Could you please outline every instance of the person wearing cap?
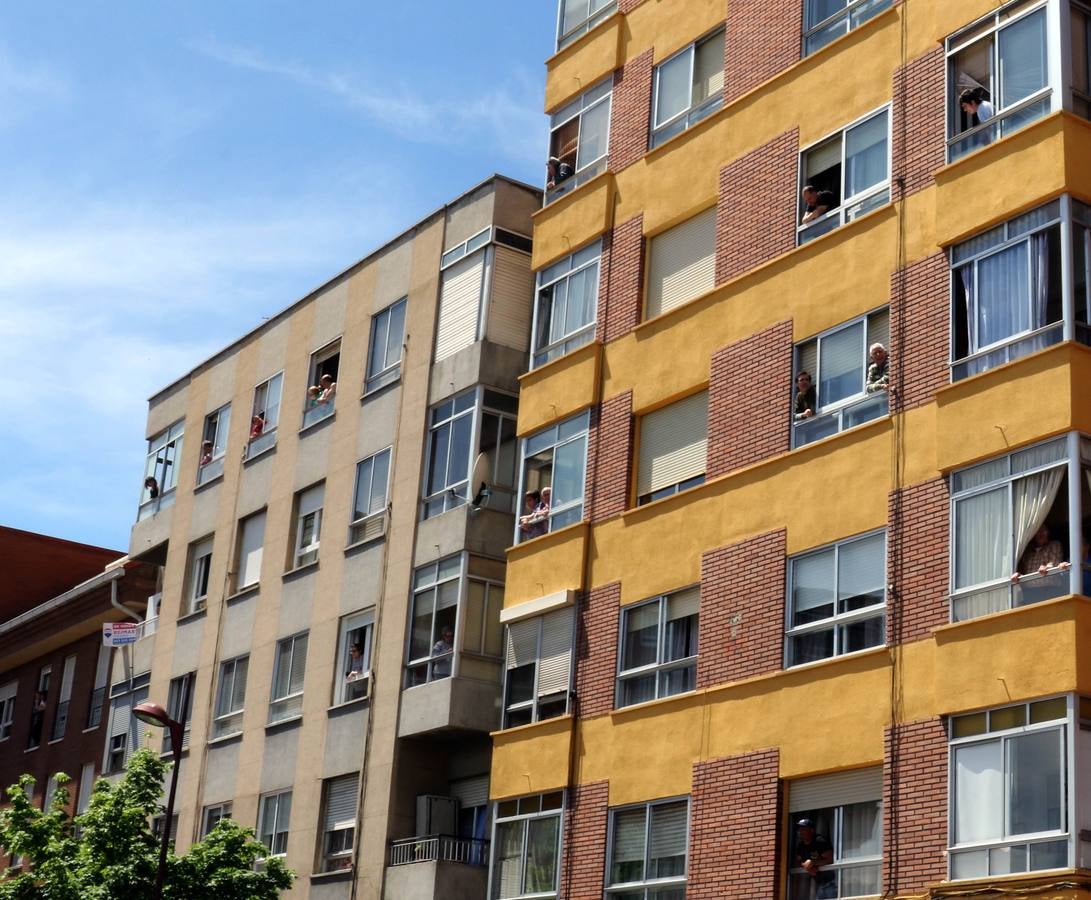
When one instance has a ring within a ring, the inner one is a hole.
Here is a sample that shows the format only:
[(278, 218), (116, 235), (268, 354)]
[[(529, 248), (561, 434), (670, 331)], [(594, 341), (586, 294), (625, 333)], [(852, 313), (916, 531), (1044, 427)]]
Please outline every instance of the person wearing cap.
[(796, 866), (802, 868), (814, 881), (816, 891), (815, 895), (816, 900), (824, 900), (837, 897), (837, 877), (835, 872), (822, 871), (822, 867), (833, 864), (833, 852), (831, 844), (825, 837), (817, 834), (813, 822), (810, 818), (802, 818), (797, 823), (797, 839), (794, 851)]

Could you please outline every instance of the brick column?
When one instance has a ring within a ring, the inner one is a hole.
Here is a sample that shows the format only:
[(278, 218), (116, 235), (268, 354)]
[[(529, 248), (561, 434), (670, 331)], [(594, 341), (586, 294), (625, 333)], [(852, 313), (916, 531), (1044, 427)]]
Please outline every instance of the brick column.
[(888, 499), (888, 579), (891, 589), (888, 599), (887, 640), (889, 644), (906, 643), (928, 637), (933, 629), (949, 622), (949, 530), (950, 498), (946, 480), (941, 477), (891, 492)]
[(608, 166), (610, 171), (618, 172), (642, 158), (648, 148), (652, 84), (653, 52), (651, 48), (624, 64), (614, 75), (609, 135), (609, 153)]
[(945, 121), (945, 59), (943, 47), (937, 48), (895, 70), (893, 81), (892, 162), (894, 179), (905, 179), (903, 194), (912, 194), (934, 182), (934, 173), (945, 165), (946, 126)]
[(593, 524), (623, 512), (628, 504), (632, 452), (633, 448), (632, 392), (628, 391), (602, 403), (592, 411), (589, 435), (585, 492), (587, 510), (586, 518)]
[(600, 261), (596, 338), (600, 342), (610, 341), (627, 334), (640, 322), (642, 315), (643, 277), (643, 217), (641, 213), (615, 227), (604, 235), (602, 254)]
[(950, 323), (950, 271), (945, 255), (940, 251), (891, 274), (891, 346), (887, 349), (891, 352), (892, 384), (899, 390), (894, 399), (895, 408), (901, 410), (913, 408), (932, 401), (937, 390), (949, 383)]
[(697, 669), (697, 687), (704, 688), (778, 670), (782, 667), (785, 597), (786, 531), (779, 530), (750, 538), (741, 542), (706, 552), (702, 555), (699, 617), (700, 639)]
[(711, 361), (709, 395), (707, 467), (708, 478), (715, 477), (790, 449), (791, 433), (792, 369), (792, 322), (784, 321), (717, 351)]
[(728, 103), (773, 77), (801, 59), (802, 14), (803, 4), (797, 0), (731, 0), (727, 6), (727, 46), (725, 56), (724, 101)]
[(560, 878), (560, 899), (565, 900), (600, 900), (603, 895), (608, 813), (608, 782), (602, 781), (572, 786), (567, 793), (563, 827)]
[(720, 171), (716, 234), (716, 283), (720, 284), (796, 247), (797, 179), (799, 143), (798, 129), (793, 129), (724, 166)]
[(579, 622), (576, 651), (577, 655), (575, 690), (578, 700), (578, 710), (581, 718), (591, 718), (610, 712), (614, 707), (617, 654), (617, 633), (620, 604), (620, 583), (615, 582), (593, 589), (581, 599), (578, 610)]
[(886, 729), (883, 809), (884, 887), (889, 896), (920, 892), (928, 884), (946, 879), (947, 802), (947, 738), (942, 719), (937, 717), (898, 725)]
[(780, 826), (779, 756), (776, 748), (694, 764), (693, 770), (689, 872), (686, 896), (688, 900), (770, 900), (778, 896), (778, 875), (780, 868)]

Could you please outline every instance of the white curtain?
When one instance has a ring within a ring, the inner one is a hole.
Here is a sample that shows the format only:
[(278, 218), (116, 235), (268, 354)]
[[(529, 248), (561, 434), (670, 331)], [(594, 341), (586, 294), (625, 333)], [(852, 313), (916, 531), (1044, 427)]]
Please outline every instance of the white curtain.
[(1014, 529), (1016, 538), (1015, 557), (1017, 562), (1035, 534), (1043, 524), (1057, 494), (1064, 472), (1064, 468), (1057, 468), (1022, 478), (1013, 483), (1014, 502)]
[(1022, 242), (978, 261), (972, 301), (968, 290), (968, 307), (974, 318), (969, 330), (971, 337), (970, 353), (1031, 329), (1029, 298), (1027, 294), (1029, 287), (1029, 258), (1028, 243)]
[(1035, 260), (1034, 302), (1035, 312), (1035, 320), (1032, 325), (1033, 329), (1047, 325), (1049, 286), (1050, 262), (1049, 257), (1048, 232), (1043, 232), (1032, 236)]
[(841, 859), (846, 861), (853, 858), (877, 856), (881, 853), (882, 818), (880, 800), (848, 805), (843, 808)]
[(954, 754), (955, 780), (955, 794), (954, 839), (956, 844), (1001, 838), (1004, 832), (1002, 745), (1000, 739), (981, 744), (974, 744), (958, 747)]
[(887, 115), (884, 111), (846, 132), (846, 147), (845, 198), (854, 196), (888, 179)]
[[(1009, 498), (1006, 487), (1000, 487), (991, 491), (957, 501), (955, 528), (955, 588), (961, 589), (999, 579), (1012, 572)], [(1008, 588), (1005, 584), (1000, 589), (994, 588), (956, 598), (953, 609), (953, 618), (958, 621), (982, 616), (1008, 607)]]

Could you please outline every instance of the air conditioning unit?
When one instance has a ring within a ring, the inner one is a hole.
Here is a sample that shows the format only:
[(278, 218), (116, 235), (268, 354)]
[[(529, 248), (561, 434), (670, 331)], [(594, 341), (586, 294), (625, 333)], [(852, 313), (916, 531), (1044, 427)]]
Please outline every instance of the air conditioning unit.
[(416, 836), (437, 835), (456, 835), (460, 801), (452, 797), (432, 795), (418, 795), (416, 799)]

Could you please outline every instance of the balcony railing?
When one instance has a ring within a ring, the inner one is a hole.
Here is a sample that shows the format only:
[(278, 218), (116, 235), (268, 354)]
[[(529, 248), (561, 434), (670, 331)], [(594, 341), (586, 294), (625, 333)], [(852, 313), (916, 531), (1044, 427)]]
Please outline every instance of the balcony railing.
[(793, 430), (793, 446), (798, 447), (813, 442), (886, 415), (888, 411), (888, 396), (886, 391), (879, 391), (827, 412), (821, 413), (813, 417), (796, 421)]
[(1006, 579), (1002, 582), (961, 590), (951, 595), (951, 618), (955, 623), (1001, 611), (1067, 595), (1070, 591), (1070, 571), (1057, 567), (1049, 570), (1046, 575), (1036, 574), (1022, 575), (1017, 583)]
[(396, 866), (424, 862), (450, 862), (474, 866), (487, 867), (489, 863), (489, 841), (480, 839), (456, 837), (445, 835), (430, 835), (392, 841), (390, 849), (390, 866)]

